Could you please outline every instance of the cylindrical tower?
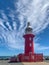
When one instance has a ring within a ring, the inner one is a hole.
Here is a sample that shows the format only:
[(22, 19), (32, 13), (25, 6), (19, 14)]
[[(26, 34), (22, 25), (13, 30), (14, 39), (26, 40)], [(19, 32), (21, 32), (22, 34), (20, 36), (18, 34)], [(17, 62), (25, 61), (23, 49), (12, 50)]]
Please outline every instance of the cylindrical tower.
[(30, 24), (30, 23), (29, 21), (25, 30), (25, 35), (23, 36), (25, 39), (25, 53), (26, 55), (33, 54), (34, 54), (34, 46), (33, 42), (34, 34), (32, 34), (32, 28)]

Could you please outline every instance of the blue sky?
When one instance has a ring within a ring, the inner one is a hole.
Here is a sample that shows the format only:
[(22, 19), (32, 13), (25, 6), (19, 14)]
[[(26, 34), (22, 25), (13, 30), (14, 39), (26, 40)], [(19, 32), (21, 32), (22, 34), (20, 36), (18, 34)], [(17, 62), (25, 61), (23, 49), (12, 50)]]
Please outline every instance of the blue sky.
[(49, 1), (47, 0), (40, 0), (42, 1), (38, 0), (0, 0), (0, 56), (7, 56), (16, 55), (20, 53), (24, 53), (24, 41), (23, 34), (25, 33), (25, 29), (28, 21), (29, 21), (33, 29), (33, 34), (35, 35), (34, 42), (34, 47), (35, 53), (43, 53), (45, 55), (49, 55)]

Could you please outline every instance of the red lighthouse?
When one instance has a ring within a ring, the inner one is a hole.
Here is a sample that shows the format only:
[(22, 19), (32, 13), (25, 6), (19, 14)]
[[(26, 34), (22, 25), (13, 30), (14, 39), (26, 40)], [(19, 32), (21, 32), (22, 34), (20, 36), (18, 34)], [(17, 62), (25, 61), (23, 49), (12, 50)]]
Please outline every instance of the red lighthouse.
[(34, 35), (32, 33), (32, 29), (29, 22), (28, 21), (27, 28), (25, 30), (25, 35), (23, 36), (25, 39), (25, 55), (34, 54), (34, 46), (33, 41)]
[(35, 62), (39, 61), (37, 62), (43, 61), (43, 54), (38, 54), (34, 53), (34, 46), (33, 39), (35, 35), (33, 34), (32, 33), (32, 28), (30, 24), (30, 21), (29, 23), (28, 21), (27, 26), (25, 30), (25, 34), (23, 36), (25, 40), (25, 47), (24, 51), (25, 49), (24, 54), (19, 54), (17, 58), (17, 61), (24, 62)]

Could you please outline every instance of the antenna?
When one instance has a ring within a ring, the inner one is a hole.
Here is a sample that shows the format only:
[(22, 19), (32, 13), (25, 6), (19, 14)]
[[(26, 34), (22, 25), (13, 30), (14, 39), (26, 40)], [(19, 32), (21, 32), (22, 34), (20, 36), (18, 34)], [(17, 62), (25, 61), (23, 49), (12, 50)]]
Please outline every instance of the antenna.
[(29, 23), (28, 21), (27, 26), (30, 26), (30, 22)]

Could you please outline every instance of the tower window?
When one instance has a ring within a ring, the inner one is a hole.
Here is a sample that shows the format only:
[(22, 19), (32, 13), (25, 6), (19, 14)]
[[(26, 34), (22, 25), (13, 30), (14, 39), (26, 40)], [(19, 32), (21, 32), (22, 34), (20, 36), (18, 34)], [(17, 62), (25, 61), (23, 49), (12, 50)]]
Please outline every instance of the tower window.
[(31, 40), (31, 37), (28, 39)]
[(32, 56), (32, 59), (34, 59), (34, 56)]
[(30, 48), (32, 46), (31, 42), (30, 44)]

